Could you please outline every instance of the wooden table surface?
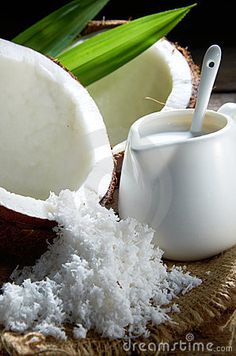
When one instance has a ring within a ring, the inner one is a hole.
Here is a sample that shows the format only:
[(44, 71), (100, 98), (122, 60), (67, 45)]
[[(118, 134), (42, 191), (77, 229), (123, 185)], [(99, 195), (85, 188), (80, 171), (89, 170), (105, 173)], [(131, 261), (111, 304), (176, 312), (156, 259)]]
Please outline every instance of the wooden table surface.
[[(222, 58), (218, 73), (208, 108), (216, 110), (225, 103), (230, 102), (236, 102), (236, 48), (232, 47), (222, 48), (221, 46), (222, 52)], [(203, 57), (206, 50), (205, 48), (201, 49), (189, 49), (191, 53), (195, 63), (201, 66), (201, 62)]]

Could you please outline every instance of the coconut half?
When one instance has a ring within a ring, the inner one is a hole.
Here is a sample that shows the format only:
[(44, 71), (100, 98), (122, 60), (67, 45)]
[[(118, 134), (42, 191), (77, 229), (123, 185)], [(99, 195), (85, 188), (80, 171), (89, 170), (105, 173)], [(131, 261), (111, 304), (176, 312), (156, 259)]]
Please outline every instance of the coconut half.
[[(170, 42), (167, 38), (163, 37), (148, 49), (132, 60), (105, 77), (88, 86), (87, 89), (95, 101), (102, 115), (107, 128), (110, 141), (114, 154), (124, 151), (125, 143), (130, 127), (137, 119), (150, 113), (162, 110), (181, 109), (195, 106), (198, 88), (200, 80), (200, 71), (198, 66), (194, 63), (190, 53), (188, 50), (175, 43)], [(123, 20), (105, 20), (101, 21), (90, 21), (83, 32), (83, 37), (76, 41), (71, 47), (73, 47), (82, 42), (104, 31), (127, 23), (129, 21)]]
[[(0, 106), (1, 110), (0, 125), (0, 251), (11, 250), (24, 246), (24, 254), (26, 244), (21, 241), (27, 235), (38, 234), (41, 239), (39, 230), (46, 230), (56, 224), (47, 220), (47, 199), (51, 191), (57, 193), (66, 188), (74, 191), (84, 187), (89, 187), (102, 198), (106, 192), (112, 179), (113, 158), (105, 126), (101, 115), (94, 101), (85, 88), (66, 71), (50, 59), (30, 49), (5, 40), (0, 40)], [(16, 238), (20, 242), (15, 245)]]

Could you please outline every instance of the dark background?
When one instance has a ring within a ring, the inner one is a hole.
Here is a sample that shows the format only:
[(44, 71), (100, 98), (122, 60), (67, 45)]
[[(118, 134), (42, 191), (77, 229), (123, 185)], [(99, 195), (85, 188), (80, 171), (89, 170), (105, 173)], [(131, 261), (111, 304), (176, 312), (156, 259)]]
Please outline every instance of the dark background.
[[(235, 38), (234, 1), (199, 0), (196, 7), (192, 9), (188, 15), (167, 35), (168, 39), (179, 42), (183, 46), (187, 46), (190, 50), (194, 48), (205, 48), (214, 43), (218, 44), (222, 47), (235, 47)], [(54, 10), (69, 2), (65, 0), (42, 0), (30, 1), (22, 0), (15, 3), (8, 1), (0, 5), (0, 38), (11, 39), (17, 34)], [(104, 15), (108, 19), (134, 19), (142, 16), (183, 6), (186, 6), (194, 3), (194, 1), (168, 0), (144, 0), (140, 1), (130, 0), (111, 0), (108, 4), (100, 13), (96, 18), (101, 20)]]

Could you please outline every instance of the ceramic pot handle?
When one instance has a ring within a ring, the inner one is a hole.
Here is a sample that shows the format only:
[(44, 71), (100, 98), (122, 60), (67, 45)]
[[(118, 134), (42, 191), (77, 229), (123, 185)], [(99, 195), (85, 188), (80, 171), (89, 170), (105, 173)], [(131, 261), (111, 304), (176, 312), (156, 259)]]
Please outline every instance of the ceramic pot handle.
[(218, 112), (223, 114), (229, 116), (236, 121), (236, 103), (225, 103), (227, 104), (223, 104), (218, 110)]

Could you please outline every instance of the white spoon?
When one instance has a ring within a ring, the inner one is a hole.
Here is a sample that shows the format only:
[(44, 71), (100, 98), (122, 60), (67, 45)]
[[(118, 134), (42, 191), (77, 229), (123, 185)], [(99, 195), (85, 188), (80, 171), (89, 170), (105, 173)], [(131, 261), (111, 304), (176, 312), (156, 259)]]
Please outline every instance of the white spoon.
[(213, 45), (209, 47), (204, 56), (201, 71), (201, 77), (198, 94), (196, 106), (194, 113), (191, 127), (190, 131), (193, 136), (197, 136), (201, 134), (203, 121), (205, 114), (209, 101), (212, 90), (221, 60), (221, 48), (217, 45)]

